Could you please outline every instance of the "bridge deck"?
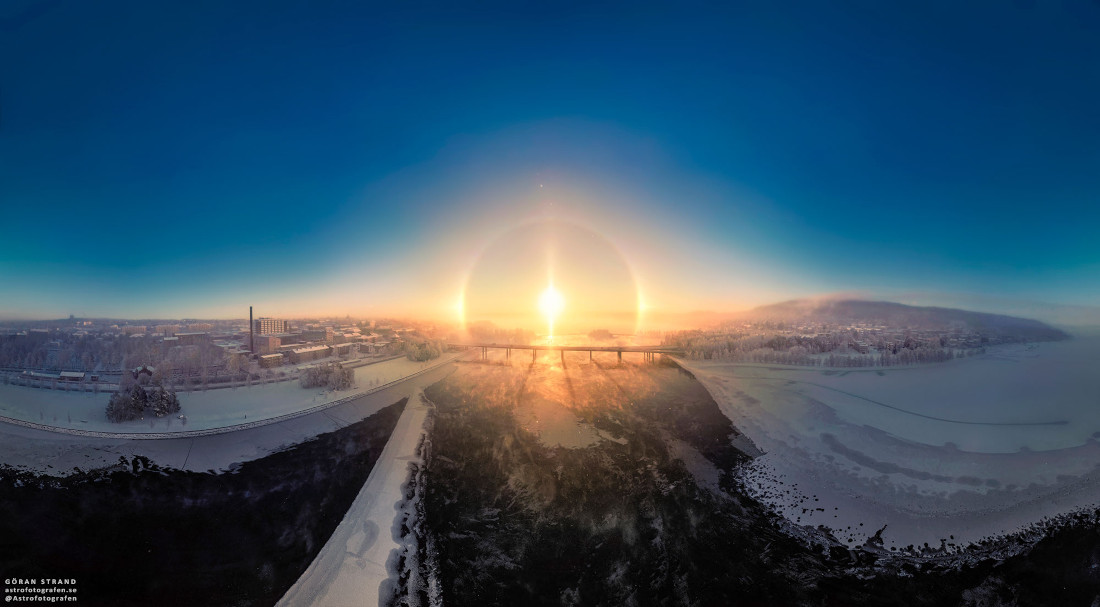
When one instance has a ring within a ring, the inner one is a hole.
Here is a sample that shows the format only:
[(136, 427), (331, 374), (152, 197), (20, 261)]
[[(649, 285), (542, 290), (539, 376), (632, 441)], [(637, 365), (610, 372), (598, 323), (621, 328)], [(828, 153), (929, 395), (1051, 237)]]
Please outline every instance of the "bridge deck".
[(645, 353), (678, 354), (682, 353), (681, 349), (661, 346), (571, 346), (504, 344), (491, 343), (493, 344), (446, 344), (452, 348), (487, 348), (546, 351), (576, 351), (599, 352)]

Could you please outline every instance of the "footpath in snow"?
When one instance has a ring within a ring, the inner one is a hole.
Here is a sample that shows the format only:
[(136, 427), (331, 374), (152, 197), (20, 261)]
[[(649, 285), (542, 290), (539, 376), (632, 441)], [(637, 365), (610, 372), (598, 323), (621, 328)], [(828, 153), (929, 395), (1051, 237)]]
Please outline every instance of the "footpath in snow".
[(401, 540), (406, 485), (411, 476), (412, 465), (421, 462), (420, 448), (426, 429), (429, 407), (420, 388), (411, 396), (395, 429), (364, 485), (342, 521), (316, 558), (278, 604), (282, 606), (313, 605), (348, 606), (381, 603), (394, 589), (388, 581), (397, 574), (397, 556), (404, 549)]

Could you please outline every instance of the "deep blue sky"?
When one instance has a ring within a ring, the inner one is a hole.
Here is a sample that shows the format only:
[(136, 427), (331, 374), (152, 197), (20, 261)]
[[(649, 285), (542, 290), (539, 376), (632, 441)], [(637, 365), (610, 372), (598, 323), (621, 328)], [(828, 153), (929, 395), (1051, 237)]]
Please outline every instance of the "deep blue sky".
[(516, 3), (461, 8), (452, 3), (259, 3), (231, 8), (220, 2), (9, 2), (0, 5), (0, 315), (225, 316), (253, 301), (309, 303), (303, 291), (327, 297), (325, 312), (354, 277), (354, 298), (377, 302), (375, 312), (403, 307), (396, 292), (421, 301), (454, 291), (452, 259), (470, 254), (502, 213), (516, 221), (558, 202), (616, 241), (660, 239), (635, 261), (645, 283), (671, 309), (711, 308), (828, 291), (920, 291), (1097, 305), (1100, 298), (1100, 4), (1091, 1), (851, 3), (596, 4)]

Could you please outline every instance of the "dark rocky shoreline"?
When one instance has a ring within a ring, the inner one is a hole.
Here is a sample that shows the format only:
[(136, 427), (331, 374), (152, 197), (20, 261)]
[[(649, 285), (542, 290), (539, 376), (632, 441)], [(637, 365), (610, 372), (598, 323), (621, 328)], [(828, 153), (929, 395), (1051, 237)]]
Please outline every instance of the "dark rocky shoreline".
[(406, 398), (368, 418), (265, 457), (237, 465), (231, 471), (199, 473), (162, 468), (145, 457), (135, 457), (108, 468), (78, 472), (62, 477), (35, 474), (6, 467), (0, 468), (0, 574), (4, 577), (41, 577), (76, 578), (80, 605), (273, 605), (308, 566), (339, 523), (368, 476), (403, 411)]
[[(618, 605), (854, 605), (1089, 605), (1100, 593), (1100, 512), (1081, 512), (1038, 523), (1030, 530), (956, 550), (919, 546), (892, 552), (882, 547), (881, 534), (852, 550), (824, 529), (793, 525), (753, 498), (739, 485), (737, 471), (749, 457), (730, 446), (728, 437), (738, 432), (690, 375), (678, 370), (572, 369), (570, 408), (581, 418), (625, 442), (604, 441), (581, 450), (547, 446), (515, 420), (514, 410), (534, 382), (556, 380), (530, 377), (483, 381), (453, 377), (430, 388), (426, 394), (437, 405), (432, 456), (428, 463), (422, 544), (434, 547), (443, 604)], [(667, 448), (670, 438), (687, 443), (721, 472), (720, 490), (704, 488)], [(615, 381), (616, 374), (647, 373), (657, 378), (654, 386), (636, 391), (633, 381)], [(601, 373), (614, 387), (585, 395), (586, 372)], [(486, 373), (524, 375), (525, 371), (497, 369)]]

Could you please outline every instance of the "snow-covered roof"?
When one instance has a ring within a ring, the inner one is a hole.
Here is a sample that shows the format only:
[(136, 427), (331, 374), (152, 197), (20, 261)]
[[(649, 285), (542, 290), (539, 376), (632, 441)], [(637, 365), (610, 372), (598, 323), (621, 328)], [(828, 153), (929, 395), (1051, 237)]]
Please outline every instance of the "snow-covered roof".
[(314, 346), (301, 348), (290, 350), (294, 353), (297, 354), (314, 352), (329, 349), (329, 346), (325, 345), (318, 345)]

